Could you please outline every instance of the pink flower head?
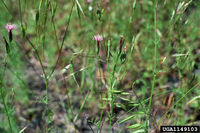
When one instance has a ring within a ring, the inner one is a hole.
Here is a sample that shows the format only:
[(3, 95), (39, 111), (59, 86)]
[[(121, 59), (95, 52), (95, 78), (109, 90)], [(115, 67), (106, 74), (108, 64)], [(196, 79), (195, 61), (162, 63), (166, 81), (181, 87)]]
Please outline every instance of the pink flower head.
[(96, 50), (97, 54), (99, 54), (100, 46), (100, 41), (104, 40), (103, 39), (102, 36), (98, 34), (99, 35), (94, 36), (94, 40), (96, 40), (97, 44), (97, 49)]
[(121, 53), (123, 44), (123, 36), (121, 34), (120, 38), (119, 51), (119, 53)]
[(8, 23), (5, 27), (8, 31), (9, 32), (14, 29), (16, 29), (16, 25), (14, 24), (12, 24)]
[(103, 40), (102, 36), (98, 34), (99, 35), (94, 36), (94, 41), (95, 39), (98, 43), (99, 42)]
[(91, 3), (93, 1), (91, 0), (85, 0), (88, 2), (86, 3)]
[(123, 36), (121, 34), (120, 38), (120, 42), (121, 44), (123, 40)]

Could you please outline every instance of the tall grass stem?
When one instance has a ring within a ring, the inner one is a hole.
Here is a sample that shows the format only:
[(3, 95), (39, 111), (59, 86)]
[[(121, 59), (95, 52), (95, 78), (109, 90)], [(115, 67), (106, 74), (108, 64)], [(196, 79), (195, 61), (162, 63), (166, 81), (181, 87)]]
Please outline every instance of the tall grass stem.
[(156, 76), (157, 70), (157, 46), (158, 44), (157, 39), (157, 35), (156, 31), (157, 27), (157, 11), (156, 13), (157, 9), (157, 0), (154, 0), (154, 55), (153, 70), (153, 77), (151, 91), (150, 98), (148, 106), (147, 115), (146, 113), (145, 128), (145, 132), (148, 133), (148, 128), (150, 116), (151, 113), (150, 112), (152, 101), (152, 99), (155, 87)]

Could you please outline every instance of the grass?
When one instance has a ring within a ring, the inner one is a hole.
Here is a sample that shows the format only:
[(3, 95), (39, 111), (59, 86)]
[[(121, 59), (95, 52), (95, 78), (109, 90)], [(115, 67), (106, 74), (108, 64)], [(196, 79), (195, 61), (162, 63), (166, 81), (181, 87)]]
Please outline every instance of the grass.
[(157, 72), (157, 57), (158, 59), (157, 54), (157, 49), (158, 45), (157, 38), (157, 30), (156, 32), (157, 28), (157, 0), (154, 0), (154, 58), (153, 73), (152, 84), (150, 98), (148, 107), (147, 116), (145, 122), (146, 124), (145, 128), (145, 132), (148, 132), (148, 122), (150, 117), (150, 113), (148, 112), (150, 112), (152, 99), (154, 93), (155, 85), (156, 78)]
[(3, 78), (6, 70), (7, 64), (7, 57), (6, 55), (5, 60), (3, 70), (1, 77), (1, 83), (0, 81), (1, 89), (2, 90), (0, 90), (2, 102), (5, 110), (5, 112), (7, 116), (9, 126), (10, 130), (10, 132), (13, 132), (11, 124), (10, 115), (8, 111), (8, 109), (5, 97), (6, 95), (5, 87), (3, 86), (5, 86), (3, 82)]
[[(151, 132), (159, 131), (161, 125), (194, 125), (199, 122), (199, 97), (200, 93), (199, 88), (200, 75), (199, 54), (200, 26), (199, 7), (200, 3), (196, 0), (181, 0), (163, 1), (151, 0), (147, 1), (141, 0), (134, 0), (96, 1), (88, 2), (85, 0), (71, 0), (67, 1), (47, 0), (40, 0), (36, 1), (32, 0), (0, 0), (0, 7), (3, 11), (0, 15), (0, 41), (2, 45), (0, 47), (0, 74), (1, 78), (0, 87), (1, 96), (0, 103), (0, 116), (2, 120), (0, 123), (0, 132), (4, 133), (27, 132), (49, 133), (66, 132), (88, 132), (88, 131), (100, 133), (107, 132)], [(13, 29), (10, 34), (4, 27), (8, 23), (17, 24), (17, 29)], [(93, 37), (99, 34), (104, 39), (98, 43)]]

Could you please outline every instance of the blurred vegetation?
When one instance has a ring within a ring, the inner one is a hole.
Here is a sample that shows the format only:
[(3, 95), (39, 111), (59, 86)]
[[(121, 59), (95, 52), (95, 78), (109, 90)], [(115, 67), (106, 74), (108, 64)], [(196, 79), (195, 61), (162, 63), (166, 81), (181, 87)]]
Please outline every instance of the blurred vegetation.
[[(200, 10), (200, 1), (196, 0), (123, 0), (72, 0), (1, 0), (0, 3), (0, 33), (0, 62), (1, 66), (0, 71), (0, 85), (1, 89), (0, 110), (0, 132), (4, 133), (17, 132), (37, 133), (50, 132), (58, 133), (83, 132), (119, 132), (123, 133), (128, 132), (159, 132), (160, 125), (200, 125), (200, 86), (200, 18), (199, 14)], [(9, 32), (4, 28), (7, 23), (16, 24), (18, 29), (12, 29), (13, 39), (12, 43), (9, 40)], [(104, 38), (100, 43), (100, 52), (96, 53), (97, 43), (93, 36), (99, 34)], [(148, 107), (152, 88), (152, 84), (155, 84), (150, 109)], [(10, 52), (7, 52), (4, 37), (9, 44)], [(120, 43), (120, 36), (123, 35), (123, 42)], [(155, 62), (156, 60), (156, 73), (154, 74)], [(157, 55), (154, 59), (155, 51), (157, 51)], [(10, 118), (10, 128), (8, 122), (8, 118)], [(156, 14), (153, 10), (156, 6)], [(155, 74), (155, 82), (152, 80)], [(154, 19), (156, 15), (156, 26)], [(148, 109), (151, 111), (148, 115)]]

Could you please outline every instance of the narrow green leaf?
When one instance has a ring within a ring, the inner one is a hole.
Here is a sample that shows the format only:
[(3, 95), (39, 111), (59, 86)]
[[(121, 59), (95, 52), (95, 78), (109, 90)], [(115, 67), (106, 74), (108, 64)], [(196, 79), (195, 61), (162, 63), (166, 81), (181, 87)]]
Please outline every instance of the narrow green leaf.
[(39, 8), (39, 13), (42, 5), (43, 0), (41, 0), (39, 6), (38, 10)]
[(141, 111), (136, 113), (137, 115), (144, 114), (145, 114), (145, 113)]
[(53, 20), (56, 12), (57, 7), (57, 3), (53, 5), (52, 12), (52, 18)]
[(133, 21), (132, 22), (133, 18), (131, 15), (129, 19), (129, 23), (130, 25)]
[(134, 131), (133, 133), (144, 133), (146, 131), (143, 129), (139, 129), (141, 130)]
[(187, 104), (191, 104), (193, 102), (198, 99), (200, 99), (200, 95), (198, 96), (197, 96), (193, 98), (188, 102), (187, 103)]
[(133, 5), (133, 10), (135, 8), (136, 4), (136, 0), (134, 0)]
[(76, 121), (82, 110), (87, 100), (90, 93), (91, 92), (88, 92), (84, 99), (83, 103), (82, 104), (78, 113), (75, 117), (73, 121), (76, 122)]
[(116, 103), (115, 106), (119, 108), (123, 108), (121, 109), (126, 110), (126, 106), (120, 103)]
[(133, 124), (133, 125), (126, 127), (130, 129), (137, 128), (141, 128), (142, 127), (141, 124)]
[(110, 40), (108, 40), (108, 47), (110, 47)]
[(130, 95), (130, 93), (126, 92), (122, 92), (121, 95)]
[(122, 100), (130, 102), (130, 100), (126, 98), (120, 97)]
[(135, 107), (140, 105), (138, 104), (136, 104), (132, 103), (134, 104), (129, 104), (129, 106)]
[(77, 12), (79, 19), (80, 21), (81, 19), (80, 11), (78, 5), (77, 6)]
[(133, 118), (135, 115), (132, 115), (123, 120), (119, 122), (120, 124), (125, 122)]
[(37, 26), (39, 19), (39, 9), (36, 13), (35, 19), (36, 23)]
[(109, 98), (102, 98), (102, 100), (107, 101), (111, 101), (113, 99)]
[(173, 54), (172, 57), (178, 57), (183, 56), (187, 56), (189, 54)]
[(79, 8), (79, 9), (82, 13), (84, 15), (83, 9), (82, 8), (78, 0), (76, 0), (76, 3)]
[(117, 94), (121, 94), (123, 92), (119, 90), (113, 90), (112, 92)]
[(20, 131), (19, 133), (23, 133), (27, 127), (25, 127), (21, 130)]

